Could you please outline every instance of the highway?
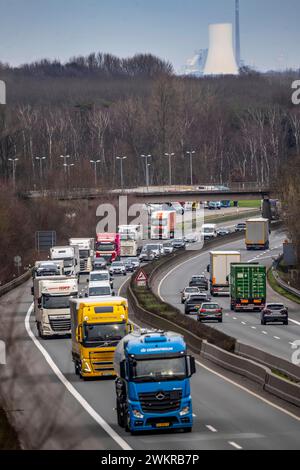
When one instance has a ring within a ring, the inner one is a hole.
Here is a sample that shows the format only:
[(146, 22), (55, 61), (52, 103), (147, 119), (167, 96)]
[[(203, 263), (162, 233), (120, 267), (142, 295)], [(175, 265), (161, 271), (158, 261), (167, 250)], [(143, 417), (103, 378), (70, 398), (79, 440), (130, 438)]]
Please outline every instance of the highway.
[[(267, 351), (277, 356), (290, 360), (293, 352), (291, 348), (292, 343), (300, 338), (300, 326), (299, 305), (292, 302), (281, 297), (270, 288), (268, 286), (267, 295), (267, 301), (276, 301), (283, 302), (289, 307), (290, 321), (289, 326), (283, 326), (280, 324), (261, 326), (260, 321), (260, 314), (251, 312), (232, 312), (230, 309), (230, 302), (228, 297), (215, 297), (214, 299), (223, 307), (224, 315), (222, 324), (209, 324), (214, 328), (216, 328), (248, 344)], [(157, 292), (163, 300), (174, 306), (184, 313), (184, 305), (181, 304), (180, 293), (188, 284), (191, 277), (198, 274), (207, 274), (207, 266), (209, 263), (209, 251), (206, 251), (185, 263), (182, 263), (165, 275), (162, 278), (156, 287)], [(243, 240), (228, 243), (221, 248), (225, 250), (237, 250), (241, 252), (242, 257), (242, 261), (247, 262), (251, 260), (266, 265), (268, 268), (272, 262), (272, 258), (278, 256), (279, 252), (282, 252), (282, 243), (286, 237), (282, 231), (277, 231), (272, 234), (270, 240), (270, 249), (266, 251), (247, 251)]]
[[(140, 435), (133, 437), (117, 426), (116, 420), (114, 386), (114, 380), (99, 380), (88, 382), (81, 381), (75, 374), (71, 356), (71, 339), (39, 340), (31, 310), (30, 282), (0, 299), (0, 306), (5, 308), (6, 315), (2, 327), (1, 335), (10, 343), (7, 366), (0, 369), (2, 389), (8, 408), (20, 435), (23, 447), (37, 449), (119, 449), (123, 450), (136, 449), (192, 450), (213, 449), (299, 449), (300, 431), (300, 418), (296, 410), (286, 411), (280, 401), (275, 405), (269, 402), (270, 396), (266, 394), (262, 397), (242, 380), (237, 377), (229, 378), (226, 372), (213, 370), (209, 365), (198, 362), (198, 370), (192, 381), (193, 409), (195, 416), (195, 422), (192, 434), (173, 433)], [(115, 288), (119, 289), (125, 281), (125, 277), (115, 279)], [(81, 287), (87, 285), (83, 276)]]

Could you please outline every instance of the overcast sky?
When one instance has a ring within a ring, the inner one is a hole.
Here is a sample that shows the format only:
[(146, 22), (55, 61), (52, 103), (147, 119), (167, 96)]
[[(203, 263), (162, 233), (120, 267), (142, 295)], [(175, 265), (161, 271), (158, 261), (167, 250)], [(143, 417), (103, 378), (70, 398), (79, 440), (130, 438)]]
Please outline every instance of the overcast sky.
[[(94, 51), (108, 52), (121, 57), (127, 57), (139, 53), (151, 53), (168, 60), (174, 65), (175, 71), (179, 71), (186, 61), (197, 50), (208, 46), (208, 23), (234, 22), (234, 0), (0, 0), (0, 61), (16, 65), (44, 58), (57, 58), (63, 61), (74, 55), (85, 55)], [(241, 0), (241, 37), (242, 57), (245, 62), (262, 70), (300, 67), (300, 0)]]

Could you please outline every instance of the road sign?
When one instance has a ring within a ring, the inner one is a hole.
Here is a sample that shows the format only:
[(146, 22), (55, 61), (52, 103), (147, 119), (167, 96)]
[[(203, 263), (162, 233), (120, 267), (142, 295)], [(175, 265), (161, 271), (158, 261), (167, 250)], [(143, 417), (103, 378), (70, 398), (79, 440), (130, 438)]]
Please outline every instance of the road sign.
[(137, 274), (135, 278), (135, 282), (138, 288), (139, 287), (146, 287), (147, 285), (148, 278), (146, 274), (143, 269), (140, 269)]
[(17, 256), (14, 257), (14, 263), (16, 267), (20, 267), (22, 264), (22, 259), (21, 257), (17, 255)]
[(36, 240), (36, 251), (39, 252), (43, 251), (47, 251), (52, 247), (56, 245), (56, 232), (54, 231), (37, 231), (35, 236)]

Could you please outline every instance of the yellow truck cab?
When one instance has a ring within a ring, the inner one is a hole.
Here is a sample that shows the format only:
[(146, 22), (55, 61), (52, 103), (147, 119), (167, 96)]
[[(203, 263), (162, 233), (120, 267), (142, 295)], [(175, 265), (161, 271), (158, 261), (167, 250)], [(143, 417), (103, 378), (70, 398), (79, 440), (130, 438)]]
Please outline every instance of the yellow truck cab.
[(115, 349), (121, 339), (132, 331), (132, 325), (128, 323), (128, 300), (122, 297), (91, 297), (89, 298), (79, 298), (70, 300), (72, 343), (72, 357), (75, 367), (75, 373), (84, 379), (95, 377), (101, 377), (116, 376), (113, 364)]

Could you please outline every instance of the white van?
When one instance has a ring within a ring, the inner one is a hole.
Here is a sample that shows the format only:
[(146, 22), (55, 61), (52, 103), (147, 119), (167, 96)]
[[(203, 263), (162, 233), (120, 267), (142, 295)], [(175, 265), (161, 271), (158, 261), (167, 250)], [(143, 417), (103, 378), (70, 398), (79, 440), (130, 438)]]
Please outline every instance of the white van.
[(90, 282), (88, 288), (88, 297), (93, 297), (106, 296), (106, 297), (114, 295), (111, 288), (109, 281), (93, 281), (95, 282)]
[(203, 224), (201, 233), (204, 240), (209, 240), (213, 239), (217, 237), (217, 225), (215, 224)]

